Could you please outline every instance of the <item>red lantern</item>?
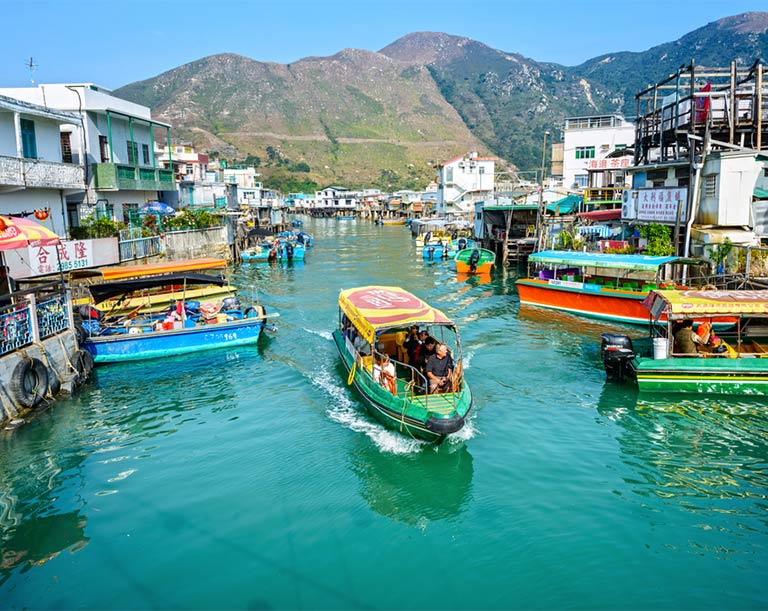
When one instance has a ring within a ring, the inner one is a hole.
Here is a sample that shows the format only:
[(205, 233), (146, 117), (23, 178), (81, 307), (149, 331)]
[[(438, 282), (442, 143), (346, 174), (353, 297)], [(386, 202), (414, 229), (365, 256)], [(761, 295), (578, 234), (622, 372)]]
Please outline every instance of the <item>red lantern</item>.
[(5, 219), (0, 218), (0, 232), (4, 232), (7, 227), (6, 222), (3, 220)]
[(38, 220), (43, 221), (47, 219), (49, 215), (49, 213), (48, 209), (40, 209), (35, 211), (34, 215)]

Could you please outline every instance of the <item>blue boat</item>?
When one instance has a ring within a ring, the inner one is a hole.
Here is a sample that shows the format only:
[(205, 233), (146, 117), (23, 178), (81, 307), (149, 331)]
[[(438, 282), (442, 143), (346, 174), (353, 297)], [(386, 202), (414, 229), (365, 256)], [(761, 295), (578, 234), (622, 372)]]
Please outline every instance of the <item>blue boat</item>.
[[(264, 306), (256, 304), (243, 309), (236, 295), (231, 295), (217, 305), (182, 301), (172, 306), (168, 312), (153, 318), (138, 318), (124, 317), (114, 320), (103, 318), (98, 314), (82, 323), (87, 332), (81, 347), (90, 353), (97, 364), (151, 359), (256, 343), (264, 329), (268, 327), (267, 318), (278, 314), (267, 315)], [(227, 281), (198, 274), (169, 274), (164, 277), (145, 278), (140, 280), (123, 281), (88, 286), (96, 304), (109, 299), (167, 285), (219, 284), (223, 286)]]
[(282, 238), (272, 242), (266, 242), (254, 247), (241, 252), (241, 257), (244, 262), (272, 261), (272, 260), (288, 262), (289, 261), (304, 261), (305, 255), (305, 245), (291, 240), (287, 240)]
[(303, 245), (308, 248), (312, 246), (313, 239), (312, 235), (300, 230), (294, 230), (292, 231), (283, 231), (276, 235), (280, 238), (283, 238), (295, 243)]
[(476, 245), (475, 241), (467, 238), (459, 238), (454, 241), (449, 238), (444, 241), (433, 242), (429, 243), (422, 247), (422, 255), (423, 259), (428, 261), (445, 259), (449, 258), (453, 258), (462, 250), (469, 248), (474, 248)]
[(303, 221), (299, 219), (294, 219), (291, 221), (291, 225), (294, 227), (302, 227), (303, 225)]
[(355, 220), (356, 218), (356, 216), (352, 215), (344, 215), (340, 216), (337, 216), (336, 219), (339, 220)]

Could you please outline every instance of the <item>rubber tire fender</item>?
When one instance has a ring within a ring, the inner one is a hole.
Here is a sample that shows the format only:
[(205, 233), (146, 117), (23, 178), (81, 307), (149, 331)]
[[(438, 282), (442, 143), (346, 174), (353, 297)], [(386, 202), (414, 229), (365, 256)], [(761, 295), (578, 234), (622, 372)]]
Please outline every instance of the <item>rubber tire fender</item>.
[(94, 362), (92, 354), (85, 350), (78, 350), (74, 356), (74, 365), (77, 372), (76, 382), (78, 385), (86, 382), (90, 376), (94, 366)]
[(74, 327), (77, 343), (78, 346), (82, 346), (83, 343), (87, 337), (87, 333), (81, 322), (77, 322)]
[(48, 390), (48, 370), (40, 360), (32, 358), (22, 358), (14, 369), (9, 385), (10, 394), (19, 407), (32, 408), (41, 402)]
[(59, 393), (61, 389), (61, 381), (55, 372), (52, 368), (48, 368), (47, 372), (48, 374), (48, 386), (50, 394), (55, 397)]
[(261, 316), (266, 317), (266, 308), (263, 306), (258, 306), (254, 307), (252, 306), (247, 308), (244, 312), (243, 317), (246, 319), (251, 318), (255, 318)]

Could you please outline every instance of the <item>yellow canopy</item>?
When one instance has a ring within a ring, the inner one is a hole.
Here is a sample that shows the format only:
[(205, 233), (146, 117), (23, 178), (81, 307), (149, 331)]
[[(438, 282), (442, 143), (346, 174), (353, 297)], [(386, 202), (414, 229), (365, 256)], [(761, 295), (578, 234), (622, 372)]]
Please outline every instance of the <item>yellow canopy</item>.
[(768, 315), (768, 290), (709, 290), (705, 291), (685, 290), (658, 290), (651, 292), (642, 304), (657, 317), (664, 312), (677, 318), (692, 316), (709, 316)]
[(454, 325), (440, 310), (433, 308), (412, 294), (398, 287), (366, 286), (341, 291), (339, 298), (339, 306), (363, 338), (370, 343), (374, 342), (377, 332), (381, 330), (418, 324), (431, 325)]

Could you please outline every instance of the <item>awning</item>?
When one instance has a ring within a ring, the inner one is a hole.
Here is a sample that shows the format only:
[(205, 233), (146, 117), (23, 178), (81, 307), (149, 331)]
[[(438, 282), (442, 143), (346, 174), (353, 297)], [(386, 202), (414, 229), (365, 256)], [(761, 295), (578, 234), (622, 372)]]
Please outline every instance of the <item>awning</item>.
[(547, 205), (546, 209), (551, 212), (555, 213), (558, 209), (560, 214), (569, 214), (575, 210), (583, 201), (583, 197), (576, 195), (568, 195), (566, 197), (551, 203)]
[(612, 254), (592, 252), (550, 250), (532, 254), (529, 258), (529, 262), (586, 267), (593, 267), (642, 271), (655, 271), (665, 264), (673, 263), (700, 264), (704, 261), (692, 260), (687, 260), (674, 256), (659, 256)]
[(47, 246), (59, 244), (60, 240), (58, 236), (43, 225), (30, 219), (0, 215), (0, 250), (14, 250), (20, 248), (25, 248), (30, 245), (35, 246)]
[(105, 281), (126, 279), (173, 273), (192, 272), (213, 269), (220, 269), (228, 267), (226, 259), (212, 258), (202, 258), (200, 259), (192, 259), (169, 261), (161, 263), (102, 267), (97, 269), (79, 270), (71, 272), (71, 278), (86, 278), (94, 276), (101, 278)]
[(577, 216), (581, 218), (597, 221), (620, 220), (623, 211), (619, 208), (614, 209), (604, 210), (594, 210), (594, 211), (578, 213)]
[(768, 190), (757, 188), (755, 188), (753, 192), (753, 197), (757, 199), (763, 200), (764, 199), (768, 199)]
[(654, 314), (658, 318), (663, 312), (678, 318), (698, 316), (737, 316), (743, 314), (768, 316), (768, 291), (762, 290), (719, 290), (699, 291), (653, 290), (643, 302), (643, 306)]
[(342, 291), (339, 297), (339, 306), (360, 334), (367, 342), (372, 343), (379, 331), (396, 327), (406, 327), (413, 324), (453, 326), (453, 322), (440, 311), (430, 306), (417, 297), (398, 287), (376, 286), (366, 286)]
[(120, 281), (90, 285), (88, 288), (97, 304), (108, 299), (138, 291), (167, 286), (184, 286), (199, 285), (208, 286), (212, 285), (225, 286), (228, 282), (220, 276), (208, 276), (203, 274), (179, 273), (133, 280)]

